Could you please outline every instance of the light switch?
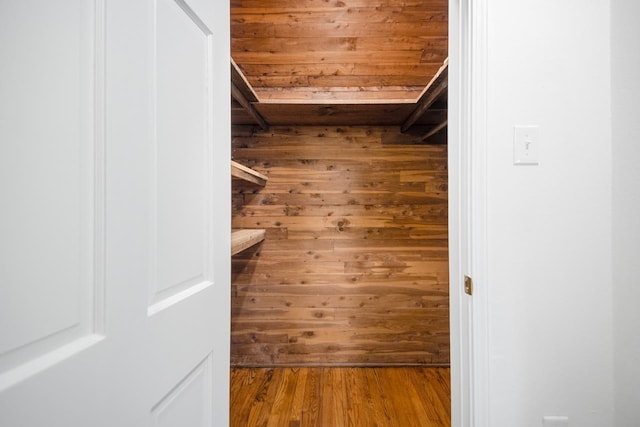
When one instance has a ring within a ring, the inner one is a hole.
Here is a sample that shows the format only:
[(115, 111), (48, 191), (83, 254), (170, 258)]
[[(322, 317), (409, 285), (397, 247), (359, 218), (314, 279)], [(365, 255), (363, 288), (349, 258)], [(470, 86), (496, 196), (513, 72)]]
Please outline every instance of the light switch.
[(516, 126), (514, 129), (514, 165), (538, 165), (539, 126)]

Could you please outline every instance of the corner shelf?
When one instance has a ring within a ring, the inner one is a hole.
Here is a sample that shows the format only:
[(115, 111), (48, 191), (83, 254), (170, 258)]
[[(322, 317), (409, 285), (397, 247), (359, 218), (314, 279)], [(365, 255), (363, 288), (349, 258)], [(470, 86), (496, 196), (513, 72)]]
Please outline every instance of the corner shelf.
[(266, 230), (262, 229), (241, 229), (237, 230), (232, 230), (231, 237), (231, 255), (234, 255), (246, 249), (263, 241), (265, 237)]
[(267, 183), (268, 177), (256, 171), (238, 163), (232, 160), (231, 161), (231, 176), (252, 183), (263, 186)]

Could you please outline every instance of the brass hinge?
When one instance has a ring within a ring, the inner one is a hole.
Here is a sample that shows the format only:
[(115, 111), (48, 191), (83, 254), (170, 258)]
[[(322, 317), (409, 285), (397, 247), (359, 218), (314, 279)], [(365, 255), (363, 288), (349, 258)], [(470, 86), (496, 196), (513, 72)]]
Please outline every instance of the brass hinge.
[(464, 287), (465, 293), (469, 295), (473, 295), (473, 281), (470, 277), (465, 275), (464, 280)]

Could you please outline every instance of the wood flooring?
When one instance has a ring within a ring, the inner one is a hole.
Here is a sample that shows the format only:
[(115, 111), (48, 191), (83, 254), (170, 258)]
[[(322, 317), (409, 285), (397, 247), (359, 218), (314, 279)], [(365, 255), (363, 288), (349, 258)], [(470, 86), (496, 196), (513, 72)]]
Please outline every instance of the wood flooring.
[(375, 426), (384, 427), (451, 426), (450, 397), (450, 368), (421, 367), (345, 368), (309, 368), (232, 368), (231, 373), (231, 391), (230, 426), (237, 427), (283, 426), (288, 427), (363, 427)]

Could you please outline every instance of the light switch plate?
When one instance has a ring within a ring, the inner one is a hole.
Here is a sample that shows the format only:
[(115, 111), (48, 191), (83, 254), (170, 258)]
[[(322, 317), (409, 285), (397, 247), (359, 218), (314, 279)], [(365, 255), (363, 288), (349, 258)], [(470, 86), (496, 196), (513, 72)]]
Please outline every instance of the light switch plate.
[(514, 126), (514, 165), (538, 165), (539, 126)]

